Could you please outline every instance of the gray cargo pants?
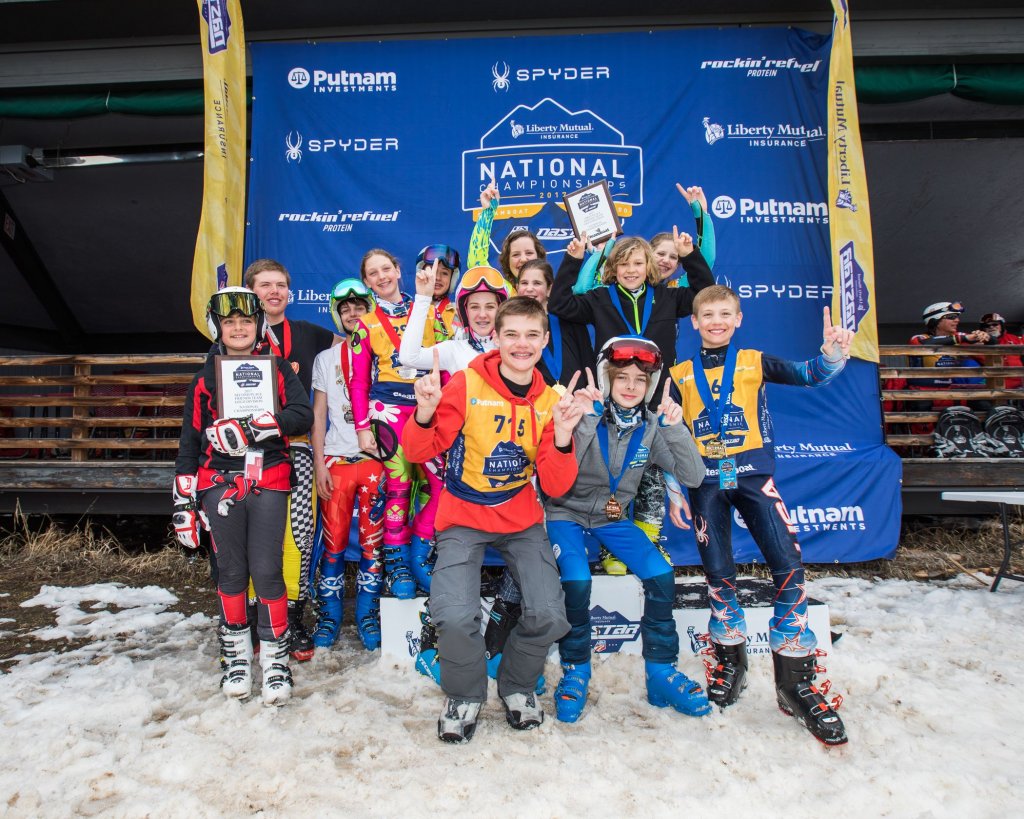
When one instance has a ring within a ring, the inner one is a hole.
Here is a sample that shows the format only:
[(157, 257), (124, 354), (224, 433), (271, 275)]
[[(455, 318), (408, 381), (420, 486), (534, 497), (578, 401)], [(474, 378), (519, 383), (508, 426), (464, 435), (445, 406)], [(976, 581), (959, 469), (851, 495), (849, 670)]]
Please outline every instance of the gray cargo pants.
[(431, 582), (430, 613), (436, 627), (442, 688), (449, 697), (476, 702), (486, 702), (487, 682), (484, 639), (481, 632), (480, 573), (485, 547), (492, 546), (499, 551), (522, 590), (522, 615), (509, 637), (504, 649), (498, 677), (499, 696), (534, 691), (548, 652), (553, 643), (569, 631), (559, 574), (545, 528), (534, 524), (523, 532), (496, 534), (459, 526), (449, 528), (437, 533), (437, 558)]

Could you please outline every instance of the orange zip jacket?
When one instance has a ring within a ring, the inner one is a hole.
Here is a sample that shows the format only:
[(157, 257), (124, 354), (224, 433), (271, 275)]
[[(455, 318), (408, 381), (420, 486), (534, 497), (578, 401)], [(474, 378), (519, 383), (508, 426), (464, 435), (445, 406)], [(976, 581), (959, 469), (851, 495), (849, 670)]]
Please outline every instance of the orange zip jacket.
[(424, 463), (439, 454), (448, 452), (446, 475), (434, 526), (438, 531), (458, 525), (498, 534), (521, 531), (544, 520), (543, 510), (531, 479), (535, 469), (544, 494), (557, 498), (571, 489), (578, 472), (574, 452), (562, 453), (554, 445), (553, 409), (560, 398), (535, 369), (527, 398), (513, 397), (499, 374), (500, 354), (492, 350), (474, 359), (467, 370), (456, 373), (442, 391), (442, 398), (429, 425), (424, 428), (412, 418), (402, 433), (402, 446), (409, 461)]

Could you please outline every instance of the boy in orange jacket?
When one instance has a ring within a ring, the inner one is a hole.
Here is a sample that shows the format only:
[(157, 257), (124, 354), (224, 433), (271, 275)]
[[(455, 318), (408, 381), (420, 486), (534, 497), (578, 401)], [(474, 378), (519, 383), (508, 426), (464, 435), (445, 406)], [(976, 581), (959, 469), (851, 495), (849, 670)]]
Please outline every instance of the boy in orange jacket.
[(482, 354), (441, 389), (437, 357), (432, 372), (416, 382), (415, 422), (406, 425), (401, 441), (409, 460), (421, 463), (448, 450), (448, 465), (436, 519), (437, 557), (431, 584), (430, 610), (437, 630), (442, 686), (447, 698), (437, 727), (440, 740), (457, 744), (472, 739), (479, 710), (487, 695), (487, 677), (479, 598), (480, 574), (485, 547), (493, 546), (501, 553), (523, 591), (523, 614), (509, 636), (498, 673), (498, 689), (510, 725), (520, 731), (537, 727), (544, 718), (534, 692), (550, 646), (568, 631), (559, 574), (544, 526), (543, 510), (531, 479), (536, 468), (541, 488), (550, 497), (568, 492), (578, 474), (571, 435), (583, 412), (571, 400), (576, 376), (563, 397), (546, 385), (535, 367), (549, 338), (545, 310), (535, 300), (517, 296), (500, 305), (495, 322), (498, 349)]

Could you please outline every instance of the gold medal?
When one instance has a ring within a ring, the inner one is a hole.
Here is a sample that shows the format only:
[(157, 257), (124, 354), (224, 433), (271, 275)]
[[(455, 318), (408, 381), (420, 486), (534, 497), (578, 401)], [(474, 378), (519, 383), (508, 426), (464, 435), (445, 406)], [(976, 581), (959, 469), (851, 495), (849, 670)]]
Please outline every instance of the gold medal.
[(704, 448), (707, 457), (714, 460), (720, 460), (727, 457), (727, 446), (717, 437), (708, 440), (704, 442)]
[(621, 506), (614, 496), (612, 496), (605, 505), (604, 511), (608, 520), (612, 522), (621, 520), (623, 511)]

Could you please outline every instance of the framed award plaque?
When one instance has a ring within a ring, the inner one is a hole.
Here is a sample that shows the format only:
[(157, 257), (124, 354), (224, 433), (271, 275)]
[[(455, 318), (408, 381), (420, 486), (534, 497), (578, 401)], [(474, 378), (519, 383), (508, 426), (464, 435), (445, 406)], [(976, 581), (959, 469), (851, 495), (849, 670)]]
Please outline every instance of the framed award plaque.
[(265, 410), (276, 413), (279, 409), (276, 366), (273, 356), (247, 356), (217, 355), (215, 359), (218, 401), (217, 412), (218, 418), (245, 418)]
[(603, 180), (563, 196), (564, 203), (577, 239), (585, 232), (590, 242), (596, 244), (622, 234), (621, 222), (615, 209), (607, 180)]

